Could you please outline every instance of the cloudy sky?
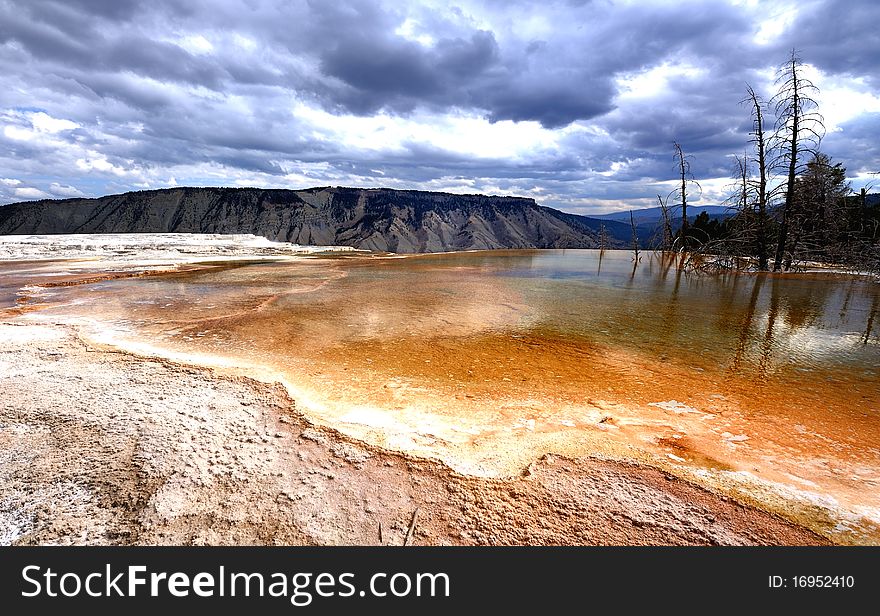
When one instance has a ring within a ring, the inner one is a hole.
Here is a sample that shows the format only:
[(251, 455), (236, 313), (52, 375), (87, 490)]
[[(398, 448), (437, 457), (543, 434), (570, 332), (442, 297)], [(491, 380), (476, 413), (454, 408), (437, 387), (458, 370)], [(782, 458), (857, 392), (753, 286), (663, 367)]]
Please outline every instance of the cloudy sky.
[(518, 1), (514, 0), (400, 2), (359, 0), (0, 0), (0, 203), (48, 197), (88, 196), (178, 185), (227, 185), (299, 188), (324, 185), (377, 186), (532, 196), (541, 204), (584, 214), (654, 205), (657, 194), (672, 190), (674, 139), (692, 156), (693, 172), (703, 185), (703, 204), (724, 200), (734, 154), (744, 151), (750, 126), (749, 109), (741, 103), (747, 81), (768, 99), (773, 93), (774, 70), (794, 46), (808, 64), (807, 73), (821, 90), (819, 99), (828, 129), (821, 148), (845, 165), (854, 188), (880, 181), (880, 130), (880, 4), (873, 0), (655, 2), (603, 0)]

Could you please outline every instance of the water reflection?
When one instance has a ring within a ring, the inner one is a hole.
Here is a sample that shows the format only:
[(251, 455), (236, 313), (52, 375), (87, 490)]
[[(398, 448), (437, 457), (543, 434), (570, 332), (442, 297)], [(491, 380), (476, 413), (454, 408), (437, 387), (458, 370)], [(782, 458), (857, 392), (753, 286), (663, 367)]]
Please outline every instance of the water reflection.
[(735, 372), (753, 368), (762, 377), (784, 364), (817, 368), (877, 362), (876, 335), (872, 330), (877, 311), (878, 285), (867, 281), (809, 277), (778, 277), (737, 273), (715, 276), (685, 274), (677, 264), (678, 255), (646, 253), (633, 274), (631, 256), (623, 251), (604, 255), (590, 250), (535, 254), (528, 264), (518, 263), (497, 273), (512, 279), (511, 286), (522, 291), (542, 327), (611, 344), (629, 346), (661, 354), (680, 352), (691, 354), (699, 364), (722, 363)]
[[(753, 324), (759, 296), (766, 277), (763, 275), (755, 275), (747, 306), (741, 319), (741, 324), (736, 346), (736, 351), (730, 367), (731, 372), (735, 373), (739, 372), (742, 366), (743, 358), (749, 346)], [(726, 287), (730, 291), (725, 295), (728, 303), (734, 295), (740, 276), (736, 276), (733, 281), (733, 284)]]

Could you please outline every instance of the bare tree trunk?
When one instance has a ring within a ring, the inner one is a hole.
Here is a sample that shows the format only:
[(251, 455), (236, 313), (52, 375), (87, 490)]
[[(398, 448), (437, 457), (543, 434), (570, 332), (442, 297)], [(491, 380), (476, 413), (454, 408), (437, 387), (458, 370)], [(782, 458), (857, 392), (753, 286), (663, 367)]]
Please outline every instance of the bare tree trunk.
[(798, 141), (797, 136), (799, 127), (800, 113), (798, 105), (797, 74), (793, 58), (792, 63), (792, 69), (794, 84), (794, 98), (789, 156), (790, 156), (786, 192), (781, 217), (773, 270), (778, 272), (781, 267), (787, 240), (788, 228), (788, 220), (794, 197), (795, 182), (797, 169)]
[(789, 244), (789, 249), (784, 259), (783, 266), (784, 270), (788, 271), (792, 269), (794, 255), (799, 245), (801, 238), (801, 233), (796, 229), (792, 234)]
[(756, 149), (759, 174), (757, 197), (757, 216), (756, 243), (759, 271), (765, 271), (769, 270), (769, 261), (767, 241), (768, 224), (767, 209), (768, 202), (767, 189), (767, 162), (766, 141), (764, 132), (762, 104), (752, 87), (748, 85), (748, 92), (753, 105), (754, 123), (754, 141)]
[(631, 223), (632, 237), (632, 248), (634, 252), (634, 261), (638, 264), (639, 258), (639, 253), (638, 240), (637, 233), (632, 210), (630, 212)]
[(685, 249), (687, 246), (686, 238), (688, 229), (687, 206), (687, 163), (685, 156), (679, 143), (674, 141), (675, 155), (678, 160), (681, 184), (681, 198), (682, 218), (681, 235)]
[(662, 251), (669, 251), (672, 246), (673, 233), (667, 205), (660, 195), (658, 195), (658, 200), (660, 205), (662, 216), (662, 234), (663, 232), (662, 247)]

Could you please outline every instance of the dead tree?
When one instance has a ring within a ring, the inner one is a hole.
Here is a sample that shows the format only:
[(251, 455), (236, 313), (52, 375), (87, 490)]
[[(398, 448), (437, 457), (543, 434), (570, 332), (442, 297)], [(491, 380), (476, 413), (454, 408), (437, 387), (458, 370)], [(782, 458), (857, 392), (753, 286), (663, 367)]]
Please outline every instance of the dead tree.
[(717, 263), (725, 269), (733, 268), (741, 269), (750, 267), (751, 260), (745, 257), (751, 255), (753, 249), (759, 244), (762, 233), (760, 218), (757, 213), (755, 189), (748, 154), (744, 152), (742, 157), (734, 155), (733, 177), (735, 182), (733, 192), (727, 200), (729, 206), (735, 213), (729, 220), (729, 236), (712, 243), (708, 249), (719, 255)]
[(752, 107), (753, 128), (751, 141), (755, 150), (755, 159), (758, 169), (758, 178), (755, 186), (756, 224), (756, 233), (755, 244), (759, 271), (765, 271), (769, 269), (768, 230), (769, 221), (767, 213), (768, 207), (768, 173), (767, 140), (764, 129), (763, 102), (751, 86), (747, 84), (748, 98)]
[(606, 228), (603, 222), (600, 226), (598, 238), (600, 251), (606, 250), (608, 246), (608, 237)]
[(808, 153), (815, 153), (825, 131), (822, 117), (817, 110), (818, 106), (813, 97), (819, 89), (803, 75), (804, 65), (794, 49), (790, 57), (779, 69), (776, 82), (779, 88), (773, 100), (777, 120), (774, 138), (774, 147), (777, 151), (776, 165), (785, 169), (787, 174), (785, 196), (779, 216), (779, 229), (774, 259), (773, 270), (778, 272), (782, 267), (788, 246), (790, 218), (795, 197), (795, 182), (803, 157)]
[(678, 162), (679, 168), (681, 185), (680, 194), (681, 204), (682, 224), (681, 228), (682, 238), (686, 237), (688, 225), (687, 212), (687, 174), (689, 171), (689, 164), (678, 142), (674, 142), (675, 156)]
[(661, 223), (662, 225), (662, 234), (661, 247), (663, 252), (671, 250), (673, 241), (673, 235), (669, 209), (667, 204), (667, 200), (664, 200), (661, 195), (658, 195), (658, 199), (662, 217)]
[(708, 229), (696, 224), (691, 228), (690, 247), (684, 265), (688, 270), (709, 273), (722, 271), (747, 269), (750, 265), (750, 259), (743, 257), (753, 248), (755, 215), (754, 217), (750, 172), (747, 155), (734, 157), (735, 163), (732, 175), (734, 181), (730, 195), (725, 201), (727, 209), (734, 212), (725, 223), (726, 229), (722, 231), (720, 226), (715, 228), (716, 233), (710, 233)]
[(736, 204), (735, 205), (738, 211), (742, 213), (747, 213), (751, 210), (752, 206), (750, 198), (750, 172), (747, 155), (745, 153), (741, 159), (738, 155), (734, 155), (735, 161), (735, 175), (738, 185), (735, 195)]
[(680, 234), (682, 250), (687, 250), (689, 247), (688, 237), (689, 223), (687, 215), (688, 195), (688, 184), (693, 184), (700, 190), (702, 189), (694, 179), (690, 171), (690, 164), (689, 157), (684, 153), (680, 144), (675, 140), (673, 144), (675, 151), (674, 155), (680, 181), (680, 187), (670, 193), (669, 197), (676, 195), (680, 201), (682, 222)]
[(632, 247), (634, 254), (634, 262), (637, 264), (640, 258), (639, 252), (638, 239), (636, 227), (632, 210), (630, 210), (631, 227), (632, 235)]

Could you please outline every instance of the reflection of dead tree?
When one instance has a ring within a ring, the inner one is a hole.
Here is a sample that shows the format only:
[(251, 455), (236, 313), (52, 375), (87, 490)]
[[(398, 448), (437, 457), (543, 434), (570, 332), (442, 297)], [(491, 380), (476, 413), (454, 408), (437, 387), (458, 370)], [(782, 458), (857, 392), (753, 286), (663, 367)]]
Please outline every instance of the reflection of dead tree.
[(754, 281), (747, 309), (741, 325), (735, 355), (731, 367), (732, 373), (738, 373), (740, 369), (743, 357), (746, 351), (759, 296), (764, 282), (764, 276), (757, 276)]
[(682, 254), (680, 257), (672, 255), (673, 262), (677, 261), (674, 268), (674, 281), (671, 289), (668, 294), (668, 298), (665, 302), (666, 306), (662, 321), (666, 326), (665, 333), (669, 337), (670, 343), (680, 335), (679, 330), (680, 326), (683, 325), (679, 315), (679, 298), (684, 270), (681, 264), (686, 257)]
[(761, 347), (761, 354), (758, 367), (759, 371), (759, 376), (762, 378), (766, 377), (772, 357), (774, 344), (776, 321), (779, 315), (779, 296), (778, 287), (779, 279), (775, 277), (772, 281), (770, 303), (767, 318), (767, 325)]
[(640, 260), (640, 255), (639, 251), (638, 238), (635, 224), (632, 210), (630, 210), (630, 214), (632, 235), (632, 249), (634, 253), (633, 260), (633, 268), (630, 276), (630, 280), (633, 280)]
[(670, 270), (678, 267), (674, 254), (667, 252), (662, 252), (660, 258), (660, 264), (661, 272), (658, 281), (660, 284), (665, 285)]

